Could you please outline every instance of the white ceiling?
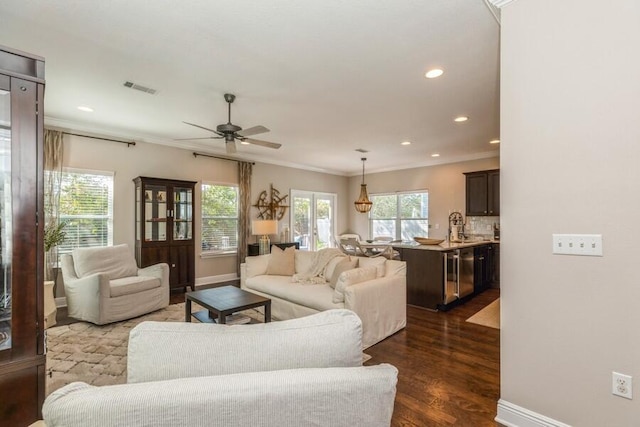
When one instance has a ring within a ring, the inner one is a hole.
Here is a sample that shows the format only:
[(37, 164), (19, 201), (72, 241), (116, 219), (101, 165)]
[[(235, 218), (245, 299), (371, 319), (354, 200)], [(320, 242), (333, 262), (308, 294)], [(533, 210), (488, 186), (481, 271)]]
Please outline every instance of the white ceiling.
[[(212, 128), (227, 121), (224, 93), (234, 93), (237, 97), (232, 109), (232, 122), (245, 128), (260, 124), (272, 130), (255, 138), (282, 143), (280, 150), (238, 144), (238, 157), (347, 175), (361, 173), (360, 148), (367, 149), (367, 172), (387, 170), (495, 156), (500, 148), (488, 142), (499, 137), (499, 25), (484, 0), (152, 0), (1, 0), (0, 5), (0, 44), (45, 57), (46, 67), (45, 124), (52, 126), (148, 142), (177, 145), (198, 151), (224, 155), (224, 143), (219, 140), (174, 141), (178, 138), (207, 137), (210, 133), (181, 123), (186, 121)], [(156, 89), (156, 96), (123, 87), (126, 80)], [(444, 68), (445, 74), (437, 79), (427, 80), (423, 74), (432, 67)], [(458, 114), (470, 117), (466, 123), (453, 123)], [(77, 110), (79, 104), (94, 108), (93, 114)], [(413, 142), (409, 147), (399, 145), (404, 139)]]

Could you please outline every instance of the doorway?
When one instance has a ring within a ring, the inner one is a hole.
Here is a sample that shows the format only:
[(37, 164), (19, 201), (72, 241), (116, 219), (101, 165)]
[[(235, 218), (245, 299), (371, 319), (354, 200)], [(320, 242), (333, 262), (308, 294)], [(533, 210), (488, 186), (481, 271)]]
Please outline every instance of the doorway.
[(308, 250), (315, 251), (325, 248), (334, 246), (333, 237), (335, 235), (336, 223), (336, 205), (337, 195), (334, 193), (327, 193), (298, 190), (291, 189), (291, 200), (290, 219), (293, 241), (300, 242), (300, 250)]

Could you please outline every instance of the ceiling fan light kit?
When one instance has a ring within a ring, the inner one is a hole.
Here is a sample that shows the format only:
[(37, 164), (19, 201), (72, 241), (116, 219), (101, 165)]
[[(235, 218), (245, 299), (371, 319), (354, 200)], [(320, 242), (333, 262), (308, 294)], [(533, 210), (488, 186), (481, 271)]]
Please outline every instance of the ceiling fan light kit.
[(354, 202), (355, 208), (358, 212), (362, 213), (366, 213), (370, 211), (372, 206), (372, 202), (369, 199), (367, 191), (367, 187), (364, 181), (365, 164), (366, 158), (361, 158), (363, 165), (362, 180), (359, 198)]
[(248, 136), (269, 132), (269, 129), (261, 125), (256, 126), (246, 129), (231, 123), (231, 105), (235, 99), (235, 95), (226, 93), (223, 97), (228, 104), (228, 122), (217, 126), (215, 130), (189, 122), (182, 122), (188, 125), (192, 126), (212, 132), (217, 135), (205, 138), (185, 138), (190, 140), (195, 139), (225, 139), (226, 152), (232, 154), (236, 152), (236, 146), (235, 141), (237, 140), (244, 144), (251, 144), (276, 149), (280, 148), (282, 144), (248, 138)]

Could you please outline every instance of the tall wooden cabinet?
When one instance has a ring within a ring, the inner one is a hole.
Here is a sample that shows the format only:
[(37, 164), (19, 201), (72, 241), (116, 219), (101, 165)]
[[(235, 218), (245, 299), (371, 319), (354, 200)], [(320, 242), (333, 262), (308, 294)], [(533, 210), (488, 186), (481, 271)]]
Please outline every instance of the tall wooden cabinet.
[(28, 425), (39, 419), (45, 391), (45, 365), (43, 319), (43, 135), (44, 59), (0, 46), (0, 295), (0, 426), (21, 426)]
[(172, 289), (190, 287), (195, 290), (195, 259), (194, 226), (193, 214), (194, 210), (194, 192), (195, 182), (157, 178), (143, 177), (134, 178), (135, 186), (136, 210), (135, 217), (136, 239), (136, 259), (139, 267), (145, 267), (162, 262), (169, 264), (170, 270), (170, 285)]

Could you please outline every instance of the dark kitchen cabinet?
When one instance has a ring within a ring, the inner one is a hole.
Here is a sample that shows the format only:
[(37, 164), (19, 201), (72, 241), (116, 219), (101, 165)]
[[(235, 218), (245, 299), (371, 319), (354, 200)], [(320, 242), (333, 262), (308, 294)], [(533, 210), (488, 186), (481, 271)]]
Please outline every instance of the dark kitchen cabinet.
[(138, 177), (134, 179), (135, 185), (135, 210), (136, 246), (135, 251), (137, 263), (140, 268), (163, 262), (169, 264), (170, 276), (170, 285), (172, 289), (190, 287), (195, 290), (195, 255), (194, 232), (194, 190), (196, 182), (145, 177)]
[(42, 58), (0, 46), (0, 163), (0, 289), (0, 426), (26, 426), (41, 418), (41, 407), (44, 399), (46, 363), (43, 325), (44, 321), (44, 284), (43, 273), (44, 265), (43, 176), (44, 62)]
[(486, 245), (478, 246), (474, 248), (474, 292), (477, 293), (485, 290), (492, 286), (494, 278), (494, 271), (495, 267), (494, 254), (495, 249), (493, 244), (488, 244)]
[(500, 175), (499, 170), (488, 170), (475, 172), (465, 173), (466, 181), (466, 215), (471, 216), (498, 216), (500, 213)]

